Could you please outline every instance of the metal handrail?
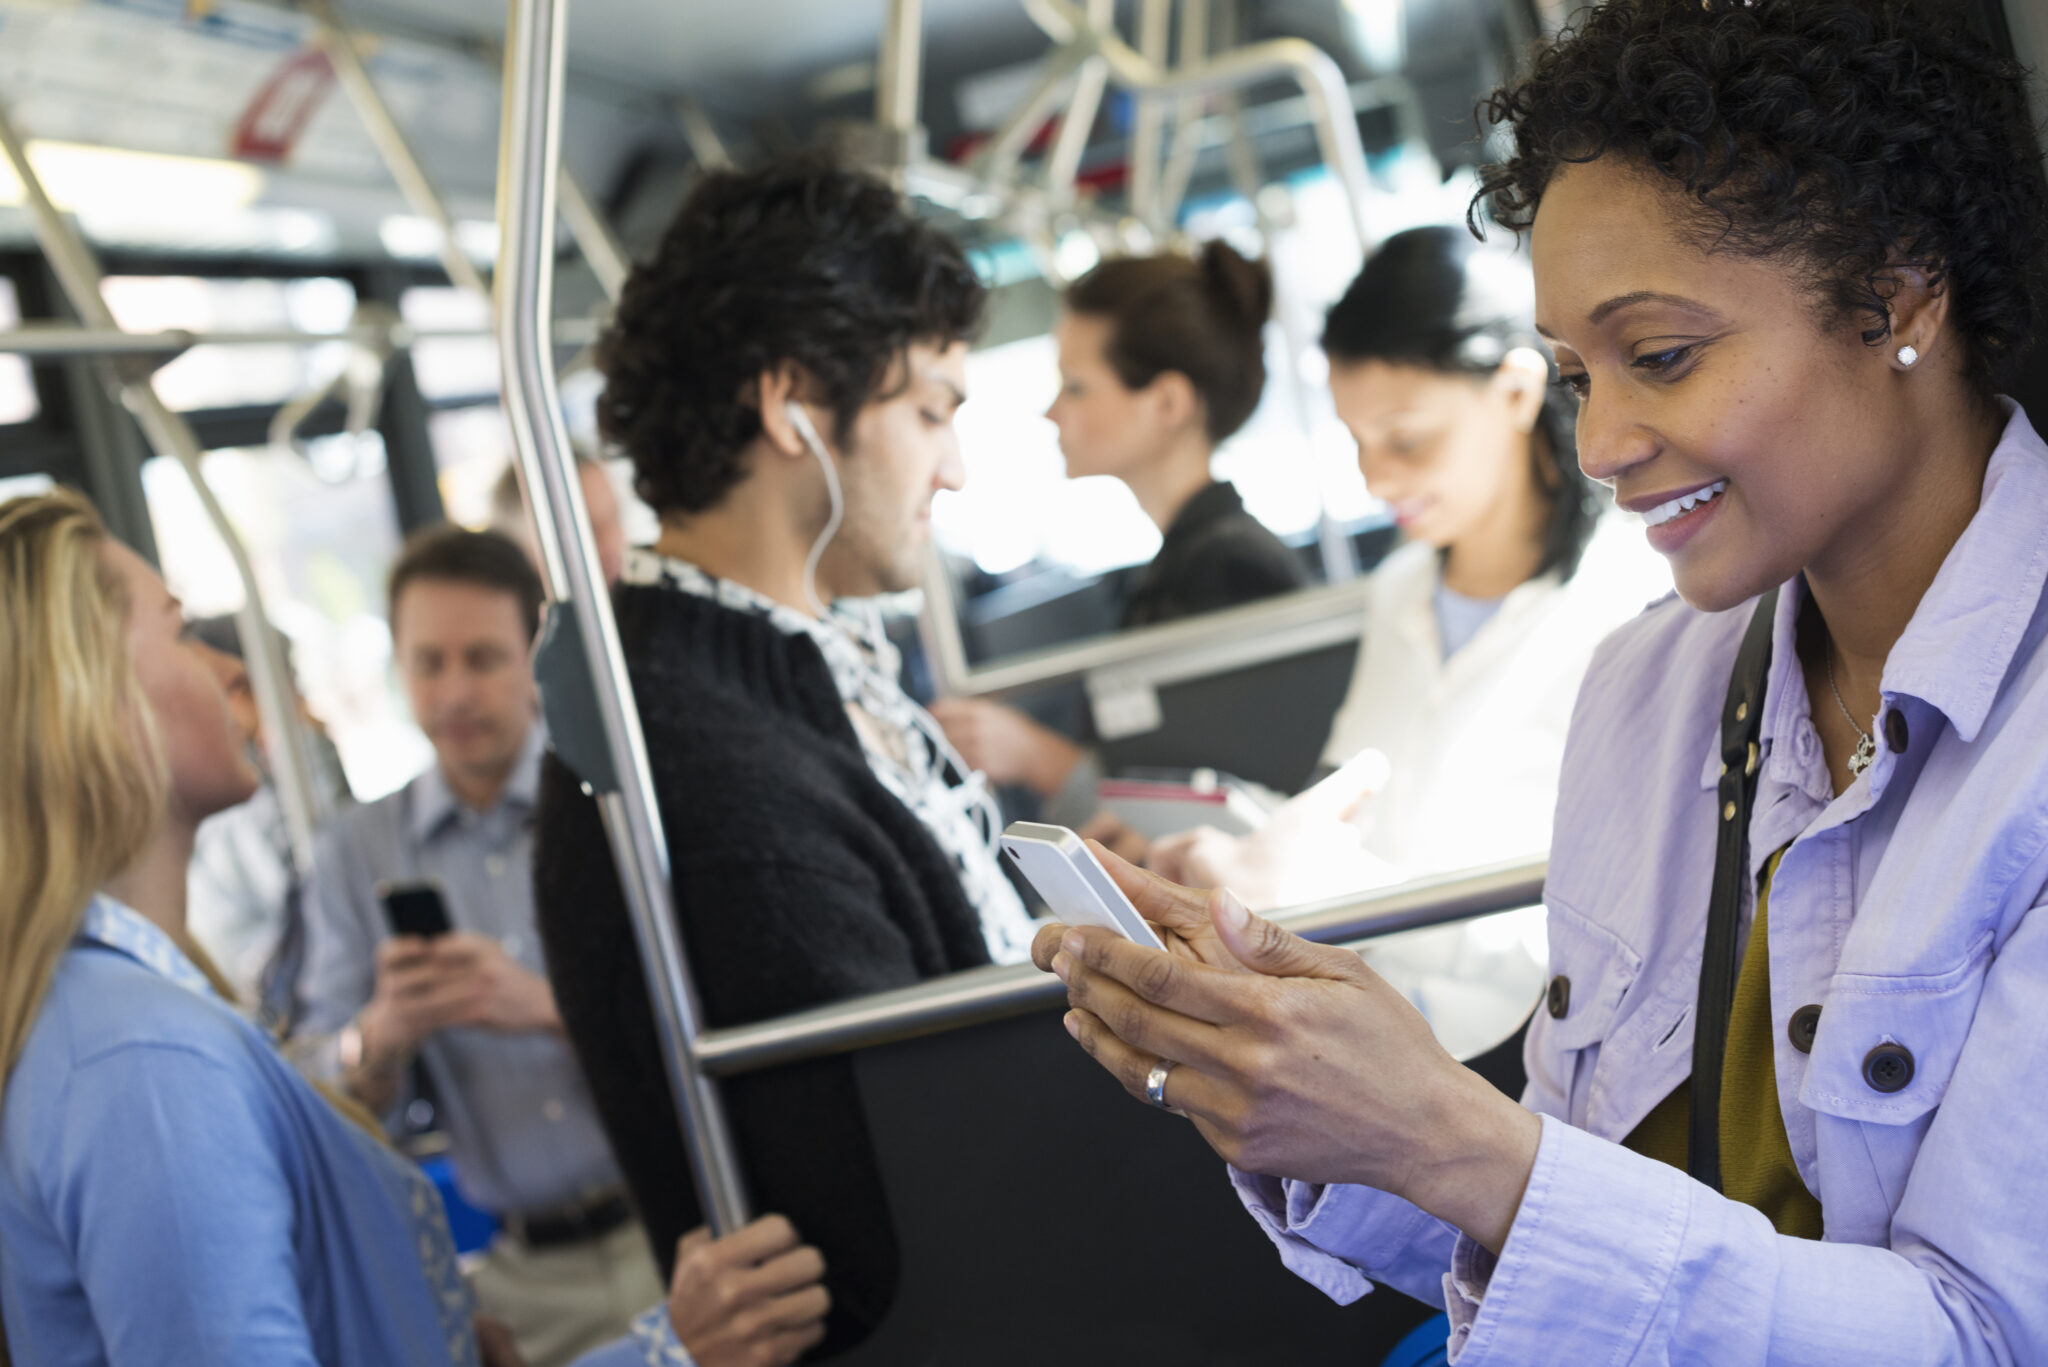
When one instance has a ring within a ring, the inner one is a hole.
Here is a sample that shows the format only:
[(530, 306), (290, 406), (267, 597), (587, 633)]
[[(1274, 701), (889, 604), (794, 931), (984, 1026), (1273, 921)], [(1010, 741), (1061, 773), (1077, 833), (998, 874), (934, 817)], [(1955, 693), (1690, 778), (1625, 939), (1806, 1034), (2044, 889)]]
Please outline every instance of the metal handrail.
[(535, 517), (537, 539), (549, 584), (590, 668), (592, 699), (617, 788), (596, 794), (637, 938), (668, 1076), (702, 1209), (716, 1234), (727, 1234), (747, 1221), (747, 1201), (718, 1084), (702, 1071), (694, 1054), (701, 1016), (671, 905), (668, 855), (643, 734), (564, 423), (545, 329), (552, 314), (555, 222), (566, 29), (565, 0), (509, 0), (501, 181), (497, 317), (508, 419)]
[[(697, 1039), (697, 1058), (712, 1074), (733, 1075), (812, 1058), (838, 1054), (1019, 1015), (1058, 1001), (1066, 990), (1058, 980), (1026, 964), (972, 970), (759, 1023), (707, 1032)], [(1410, 882), (1363, 896), (1342, 897), (1277, 914), (1273, 919), (1298, 935), (1322, 943), (1348, 944), (1538, 904), (1548, 863), (1542, 859), (1500, 864), (1454, 875)]]
[(923, 0), (888, 0), (876, 70), (876, 124), (882, 129), (901, 138), (914, 134), (920, 125), (919, 113), (923, 50)]
[[(1370, 579), (1357, 579), (1337, 584), (1319, 586), (1173, 622), (1131, 630), (1010, 657), (994, 664), (968, 665), (957, 631), (926, 630), (926, 645), (940, 693), (956, 696), (998, 696), (1108, 671), (1161, 684), (1192, 676), (1179, 667), (1189, 654), (1203, 654), (1216, 673), (1358, 636), (1372, 589)], [(926, 627), (933, 619), (958, 621), (944, 565), (932, 564), (925, 575)]]
[(615, 304), (621, 295), (633, 265), (630, 255), (602, 212), (578, 180), (564, 167), (559, 174), (560, 208), (564, 222), (607, 300)]
[(1351, 110), (1348, 84), (1332, 57), (1304, 39), (1274, 39), (1240, 48), (1191, 66), (1167, 70), (1129, 46), (1108, 25), (1101, 25), (1071, 0), (1024, 0), (1024, 7), (1034, 21), (1058, 43), (1080, 47), (1105, 64), (1109, 79), (1142, 100), (1165, 100), (1242, 89), (1267, 79), (1284, 78), (1296, 81), (1309, 104), (1322, 158), (1342, 185), (1362, 248), (1372, 241), (1365, 209), (1370, 191), (1363, 148)]
[[(125, 332), (116, 327), (83, 326), (29, 322), (0, 333), (0, 354), (52, 357), (104, 355), (172, 356), (198, 346), (316, 346), (339, 342), (404, 351), (425, 340), (495, 338), (495, 330), (485, 328), (431, 328), (401, 323), (388, 327), (354, 327), (335, 332), (288, 330), (240, 330), (200, 331), (176, 329), (151, 332)], [(557, 346), (587, 346), (596, 340), (600, 329), (593, 319), (568, 319), (554, 325), (551, 336)]]
[(314, 22), (319, 41), (363, 125), (413, 213), (429, 220), (438, 229), (438, 253), (445, 272), (456, 286), (484, 295), (490, 292), (481, 274), (458, 245), (453, 218), (415, 155), (403, 131), (372, 79), (353, 37), (341, 24), (329, 0), (301, 0), (304, 10)]
[[(319, 788), (314, 784), (308, 740), (300, 717), (282, 641), (270, 623), (259, 582), (240, 537), (210, 489), (202, 469), (204, 451), (189, 422), (164, 401), (147, 374), (113, 370), (110, 363), (106, 375), (155, 452), (173, 457), (184, 471), (209, 522), (227, 550), (245, 597), (237, 623), (294, 869), (302, 878), (310, 874), (313, 857), (313, 833), (325, 814)], [(103, 277), (99, 263), (74, 224), (60, 213), (48, 196), (6, 107), (0, 102), (0, 151), (21, 183), (36, 238), (71, 307), (90, 331), (119, 336), (119, 327), (101, 291)]]

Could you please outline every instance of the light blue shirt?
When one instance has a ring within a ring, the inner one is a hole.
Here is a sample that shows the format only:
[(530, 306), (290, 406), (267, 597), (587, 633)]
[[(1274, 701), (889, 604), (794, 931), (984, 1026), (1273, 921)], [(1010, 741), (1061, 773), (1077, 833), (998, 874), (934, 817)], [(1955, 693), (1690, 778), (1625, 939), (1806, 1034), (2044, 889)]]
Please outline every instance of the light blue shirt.
[(62, 961), (5, 1092), (0, 1122), (0, 1308), (14, 1362), (44, 1367), (177, 1363), (271, 1367), (475, 1364), (471, 1299), (460, 1277), (437, 1194), (418, 1170), (335, 1112), (273, 1049), (268, 1039), (224, 1004), (161, 930), (124, 906), (101, 897)]
[(1498, 614), (1504, 600), (1500, 598), (1486, 599), (1474, 598), (1450, 589), (1439, 580), (1433, 594), (1433, 608), (1443, 659), (1448, 660), (1473, 639), (1489, 620)]
[[(1874, 764), (1835, 796), (1810, 707), (1795, 642), (1805, 586), (1796, 580), (1779, 600), (1749, 847), (1753, 873), (1784, 848), (1770, 891), (1770, 987), (1778, 1098), (1797, 1169), (1824, 1209), (1822, 1242), (1778, 1235), (1764, 1216), (1619, 1143), (1690, 1073), (1693, 1009), (1715, 852), (1719, 712), (1749, 607), (1708, 615), (1673, 601), (1650, 611), (1604, 645), (1585, 681), (1567, 748), (1546, 893), (1553, 971), (1571, 982), (1564, 1016), (1539, 1011), (1528, 1035), (1526, 1104), (1543, 1116), (1541, 1147), (1500, 1258), (1389, 1194), (1235, 1174), (1239, 1189), (1291, 1268), (1342, 1302), (1378, 1281), (1448, 1305), (1459, 1367), (1540, 1362), (1774, 1364), (1847, 1363), (1878, 1367), (2048, 1363), (2048, 909), (2048, 446), (2013, 408), (1974, 515), (1891, 652), (1881, 678), (1882, 714), (1856, 719), (1879, 740)], [(1914, 1062), (1906, 1084), (1886, 1092), (1865, 1078), (1865, 1060), (1879, 1044), (1904, 1045)], [(1789, 1019), (1806, 1004), (1823, 1008), (1810, 1055), (1790, 1042)]]
[[(375, 890), (381, 881), (438, 883), (454, 927), (495, 938), (513, 960), (543, 977), (547, 973), (534, 906), (532, 817), (546, 735), (536, 723), (499, 802), (490, 811), (473, 812), (456, 797), (436, 764), (395, 794), (339, 815), (322, 833), (306, 908), (307, 956), (300, 980), (304, 1033), (317, 1036), (336, 1033), (373, 997), (377, 948), (391, 932)], [(551, 1032), (506, 1033), (464, 1028), (444, 1031), (423, 1043), (420, 1057), (435, 1087), (459, 1188), (471, 1203), (494, 1213), (534, 1213), (580, 1203), (623, 1183), (567, 1038)], [(339, 1073), (328, 1049), (323, 1072)]]
[[(416, 1167), (341, 1116), (278, 1055), (267, 1038), (228, 1007), (161, 929), (104, 896), (94, 901), (61, 964), (5, 1091), (0, 1118), (0, 1311), (12, 1360), (24, 1367), (120, 1367), (174, 1363), (205, 1367), (474, 1367), (473, 1301), (460, 1273), (438, 1194)], [(631, 1334), (580, 1358), (576, 1367), (690, 1367), (661, 1305), (638, 1318)]]

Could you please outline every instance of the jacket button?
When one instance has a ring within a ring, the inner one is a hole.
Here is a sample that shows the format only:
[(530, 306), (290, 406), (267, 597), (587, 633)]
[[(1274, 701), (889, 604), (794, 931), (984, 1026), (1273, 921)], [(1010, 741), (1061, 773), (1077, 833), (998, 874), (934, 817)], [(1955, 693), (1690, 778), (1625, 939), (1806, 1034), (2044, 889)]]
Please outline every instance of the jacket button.
[(1901, 711), (1895, 706), (1888, 710), (1884, 722), (1884, 731), (1888, 748), (1895, 754), (1904, 754), (1908, 748), (1910, 737), (1908, 725)]
[(1788, 1036), (1794, 1048), (1802, 1054), (1811, 1054), (1818, 1025), (1822, 1012), (1822, 1007), (1816, 1004), (1810, 1004), (1797, 1009), (1791, 1017), (1788, 1026)]
[(1547, 993), (1546, 1004), (1549, 1015), (1555, 1019), (1563, 1019), (1569, 1011), (1571, 985), (1567, 976), (1557, 975), (1550, 982)]
[(1874, 1091), (1887, 1094), (1895, 1093), (1905, 1088), (1911, 1082), (1915, 1069), (1914, 1057), (1905, 1046), (1894, 1043), (1885, 1043), (1873, 1048), (1863, 1062), (1863, 1075), (1866, 1082)]

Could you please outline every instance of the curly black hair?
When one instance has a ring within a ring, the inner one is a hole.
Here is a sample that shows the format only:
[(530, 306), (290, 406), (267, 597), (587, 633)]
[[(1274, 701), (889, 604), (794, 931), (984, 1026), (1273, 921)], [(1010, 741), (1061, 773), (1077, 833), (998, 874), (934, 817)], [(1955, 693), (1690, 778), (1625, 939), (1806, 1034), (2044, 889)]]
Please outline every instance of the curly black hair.
[(1471, 218), (1489, 201), (1494, 219), (1516, 231), (1527, 227), (1549, 182), (1564, 165), (1619, 155), (1668, 179), (1697, 205), (1694, 226), (1702, 246), (1791, 262), (1839, 317), (1865, 317), (1864, 341), (1878, 346), (1890, 335), (1887, 265), (1917, 266), (1950, 295), (1951, 317), (1968, 346), (1969, 378), (1987, 393), (2005, 379), (2036, 328), (2048, 207), (2037, 128), (2028, 111), (2026, 70), (1968, 34), (1954, 6), (1937, 0), (1608, 0), (1581, 15), (1522, 77), (1481, 102), (1481, 117), (1513, 125), (1513, 156), (1484, 170)]
[(912, 215), (896, 192), (881, 180), (816, 156), (780, 160), (754, 170), (710, 174), (691, 191), (652, 259), (633, 270), (596, 355), (607, 383), (597, 407), (601, 433), (633, 459), (639, 496), (658, 512), (701, 512), (716, 506), (746, 474), (744, 452), (762, 428), (752, 381), (778, 366), (794, 363), (808, 379), (804, 398), (830, 408), (839, 441), (912, 343), (969, 340), (979, 327), (987, 294), (956, 242)]

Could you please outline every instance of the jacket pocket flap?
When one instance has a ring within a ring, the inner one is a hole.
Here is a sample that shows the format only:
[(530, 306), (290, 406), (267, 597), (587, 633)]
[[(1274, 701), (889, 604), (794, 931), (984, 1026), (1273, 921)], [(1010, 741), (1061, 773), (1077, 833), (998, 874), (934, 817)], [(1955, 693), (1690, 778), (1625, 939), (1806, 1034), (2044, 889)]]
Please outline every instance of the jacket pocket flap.
[[(1577, 1051), (1607, 1039), (1626, 994), (1641, 970), (1641, 957), (1613, 933), (1562, 904), (1551, 900), (1548, 905), (1548, 934), (1550, 951), (1549, 990), (1538, 1011), (1547, 1014), (1547, 1043), (1558, 1049)], [(1564, 1009), (1561, 1016), (1556, 1009), (1562, 996)]]
[(1959, 967), (1941, 974), (1904, 977), (1840, 974), (1830, 984), (1799, 1096), (1805, 1106), (1832, 1116), (1874, 1124), (1902, 1125), (1922, 1117), (1940, 1104), (1971, 1026), (1990, 959), (1991, 936), (1984, 936)]

